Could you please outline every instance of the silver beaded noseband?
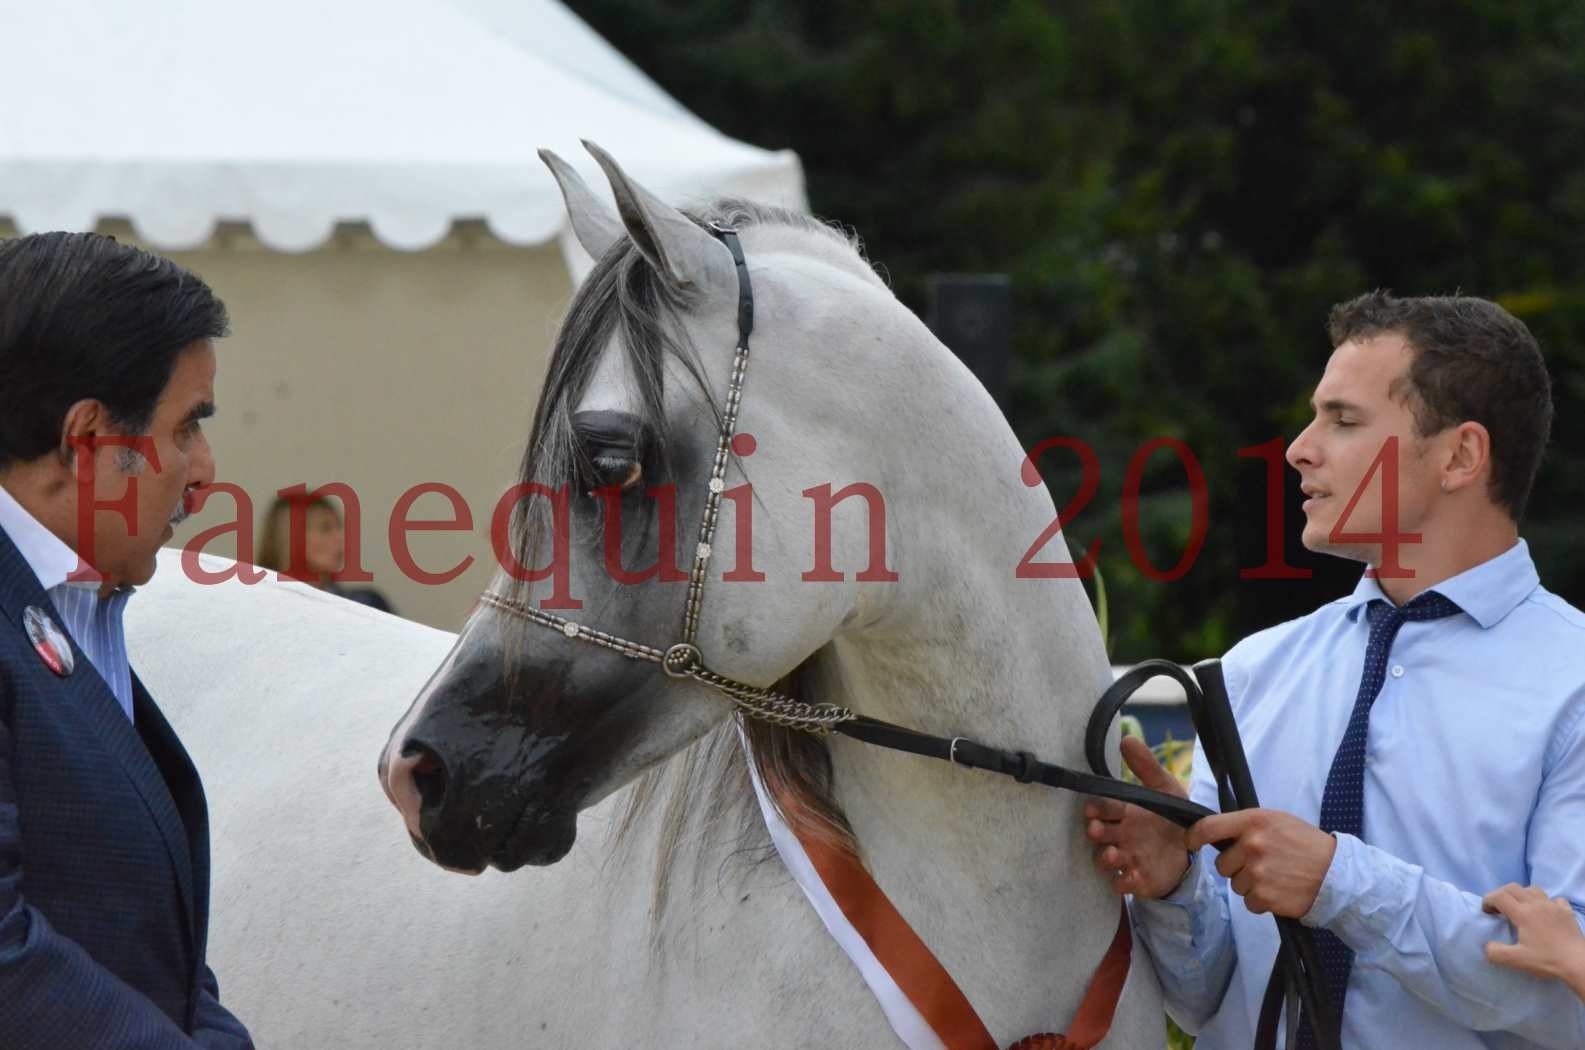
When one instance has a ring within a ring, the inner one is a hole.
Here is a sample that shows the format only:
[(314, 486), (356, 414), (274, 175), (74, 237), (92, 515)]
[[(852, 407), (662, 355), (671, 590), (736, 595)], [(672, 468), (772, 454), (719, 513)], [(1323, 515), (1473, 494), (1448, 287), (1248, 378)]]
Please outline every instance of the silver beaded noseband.
[(803, 702), (781, 693), (740, 682), (708, 669), (696, 644), (704, 584), (717, 523), (729, 447), (735, 431), (750, 349), (749, 340), (753, 325), (753, 299), (751, 282), (736, 231), (711, 224), (708, 230), (725, 245), (733, 257), (739, 284), (738, 322), (739, 338), (711, 471), (699, 539), (690, 575), (682, 628), (682, 640), (663, 650), (623, 638), (532, 607), (490, 590), (483, 593), (480, 602), (561, 633), (568, 639), (583, 641), (612, 650), (628, 658), (658, 663), (668, 676), (695, 680), (722, 692), (744, 714), (778, 726), (823, 735), (836, 726), (856, 719), (853, 711), (835, 704)]

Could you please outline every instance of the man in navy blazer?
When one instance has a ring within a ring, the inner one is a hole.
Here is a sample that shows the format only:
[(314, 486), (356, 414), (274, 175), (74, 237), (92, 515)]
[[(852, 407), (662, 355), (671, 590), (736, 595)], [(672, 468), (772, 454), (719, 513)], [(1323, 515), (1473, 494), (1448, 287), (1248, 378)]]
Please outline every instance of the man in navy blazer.
[(120, 616), (135, 587), (152, 577), (157, 551), (215, 470), (200, 421), (214, 410), (214, 341), (228, 331), (225, 308), (202, 281), (167, 260), (95, 235), (44, 234), (0, 242), (0, 1048), (7, 1050), (245, 1050), (253, 1045), (243, 1025), (220, 1005), (215, 977), (205, 962), (209, 897), (209, 849), (206, 805), (199, 777), (178, 739), (128, 664)]

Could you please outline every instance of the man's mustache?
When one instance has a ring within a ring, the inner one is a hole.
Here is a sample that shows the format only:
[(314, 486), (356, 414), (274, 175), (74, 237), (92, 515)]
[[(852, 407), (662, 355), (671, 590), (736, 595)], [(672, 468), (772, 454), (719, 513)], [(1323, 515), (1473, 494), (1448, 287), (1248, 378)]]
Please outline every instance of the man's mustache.
[(172, 528), (178, 527), (190, 517), (197, 502), (196, 490), (192, 488), (184, 489), (180, 500), (168, 523)]
[[(137, 476), (142, 474), (148, 465), (148, 460), (142, 453), (133, 448), (123, 448), (116, 465), (120, 472), (128, 476)], [(174, 529), (179, 526), (190, 517), (197, 502), (195, 486), (183, 490), (180, 500), (168, 520), (168, 525)]]

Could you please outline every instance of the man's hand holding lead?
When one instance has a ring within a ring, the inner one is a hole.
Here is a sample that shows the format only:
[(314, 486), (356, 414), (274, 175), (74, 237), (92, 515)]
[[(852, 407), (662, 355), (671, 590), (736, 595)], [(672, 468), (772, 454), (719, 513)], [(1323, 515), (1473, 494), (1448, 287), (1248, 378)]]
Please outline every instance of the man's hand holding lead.
[(1337, 843), (1333, 836), (1291, 814), (1275, 810), (1251, 809), (1205, 817), (1188, 829), (1186, 840), (1188, 848), (1195, 851), (1209, 843), (1231, 843), (1217, 856), (1216, 869), (1229, 880), (1232, 891), (1245, 899), (1248, 910), (1256, 914), (1271, 913), (1280, 917), (1299, 919), (1311, 909), (1333, 858)]
[[(1187, 870), (1189, 857), (1181, 827), (1140, 807), (1114, 800), (1093, 798), (1085, 801), (1086, 834), (1092, 843), (1096, 867), (1110, 878), (1113, 892), (1151, 899), (1166, 896), (1178, 886)], [(1145, 787), (1181, 797), (1188, 797), (1176, 778), (1159, 764), (1147, 745), (1138, 739), (1124, 737), (1121, 750), (1124, 760)]]

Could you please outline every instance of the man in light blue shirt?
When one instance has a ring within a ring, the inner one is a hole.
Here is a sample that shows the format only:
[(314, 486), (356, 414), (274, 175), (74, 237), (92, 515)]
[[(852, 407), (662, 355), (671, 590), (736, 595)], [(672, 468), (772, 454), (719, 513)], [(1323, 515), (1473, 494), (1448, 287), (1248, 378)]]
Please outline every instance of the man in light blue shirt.
[[(1529, 330), (1495, 304), (1472, 298), (1401, 299), (1374, 292), (1332, 310), (1333, 354), (1314, 396), (1315, 418), (1287, 451), (1306, 493), (1304, 544), (1370, 565), (1353, 594), (1244, 640), (1223, 658), (1229, 694), (1264, 808), (1205, 818), (1187, 832), (1136, 808), (1092, 800), (1085, 808), (1098, 865), (1131, 900), (1136, 929), (1157, 970), (1172, 1013), (1205, 1050), (1249, 1048), (1279, 940), (1269, 912), (1314, 927), (1324, 975), (1341, 1005), (1344, 1047), (1511, 1048), (1585, 1046), (1585, 1012), (1564, 985), (1490, 964), (1484, 946), (1513, 939), (1506, 920), (1483, 912), (1481, 894), (1505, 883), (1534, 883), (1585, 913), (1585, 616), (1542, 587), (1518, 527), (1551, 423), (1550, 387)], [(1128, 743), (1124, 757), (1150, 787), (1177, 787), (1137, 741)], [(1198, 751), (1190, 795), (1214, 809), (1218, 792)], [(1315, 1045), (1305, 1023), (1300, 1045)], [(1232, 840), (1220, 855), (1208, 843)]]

